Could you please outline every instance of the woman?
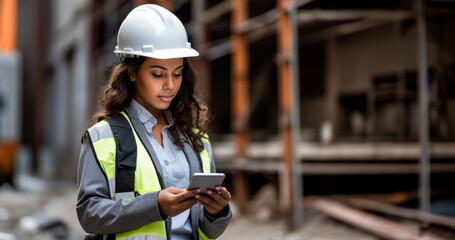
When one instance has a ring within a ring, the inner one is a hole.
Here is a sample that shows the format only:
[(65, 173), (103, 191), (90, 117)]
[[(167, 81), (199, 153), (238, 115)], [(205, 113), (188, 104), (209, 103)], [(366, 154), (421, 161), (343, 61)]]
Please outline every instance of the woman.
[(102, 96), (101, 104), (102, 110), (93, 116), (98, 122), (85, 132), (82, 142), (78, 173), (78, 199), (76, 208), (80, 224), (86, 232), (101, 235), (113, 239), (208, 239), (219, 237), (224, 231), (232, 216), (228, 202), (232, 197), (225, 187), (219, 186), (205, 194), (199, 194), (199, 189), (187, 190), (190, 177), (194, 172), (216, 172), (211, 148), (207, 136), (210, 120), (206, 107), (198, 100), (194, 91), (195, 79), (187, 58), (199, 56), (187, 41), (186, 31), (178, 18), (167, 10), (157, 5), (147, 4), (133, 9), (125, 19), (120, 27), (115, 51), (121, 62), (113, 68)]

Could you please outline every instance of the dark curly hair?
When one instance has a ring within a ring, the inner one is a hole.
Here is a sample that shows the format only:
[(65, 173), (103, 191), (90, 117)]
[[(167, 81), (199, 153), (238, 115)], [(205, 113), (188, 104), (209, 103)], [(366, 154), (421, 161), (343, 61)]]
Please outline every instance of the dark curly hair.
[[(184, 133), (189, 139), (196, 150), (201, 151), (203, 150), (202, 138), (207, 138), (209, 133), (209, 127), (211, 123), (211, 118), (207, 106), (198, 97), (195, 91), (195, 75), (188, 59), (184, 58), (182, 75), (183, 77), (182, 84), (176, 96), (169, 107), (174, 119), (174, 124), (169, 130), (173, 139), (174, 144), (183, 147), (182, 139), (179, 139), (179, 132)], [(92, 120), (95, 122), (114, 117), (130, 105), (135, 94), (135, 86), (129, 77), (129, 73), (137, 71), (146, 58), (142, 57), (135, 58), (126, 58), (120, 63), (113, 67), (108, 77), (108, 81), (103, 90), (100, 102), (102, 109), (93, 115)], [(192, 130), (197, 128), (197, 131)]]

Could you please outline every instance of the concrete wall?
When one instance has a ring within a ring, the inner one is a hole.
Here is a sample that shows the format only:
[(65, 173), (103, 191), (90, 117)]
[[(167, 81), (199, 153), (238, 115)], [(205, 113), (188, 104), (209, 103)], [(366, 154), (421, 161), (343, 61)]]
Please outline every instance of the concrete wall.
[(89, 104), (88, 99), (90, 54), (89, 10), (90, 0), (53, 0), (50, 9), (51, 25), (49, 41), (48, 64), (51, 70), (45, 87), (47, 92), (45, 103), (45, 146), (42, 160), (46, 174), (70, 177), (75, 177), (77, 163), (80, 147), (80, 138), (85, 129), (89, 114), (87, 110)]
[[(340, 53), (340, 78), (341, 82), (339, 91), (342, 93), (347, 93), (367, 90), (374, 75), (401, 73), (408, 70), (417, 70), (417, 40), (416, 29), (414, 26), (407, 29), (401, 29), (399, 24), (394, 24), (374, 29), (343, 37), (339, 39)], [(449, 61), (453, 61), (454, 55), (451, 55), (449, 51), (441, 52), (432, 36), (427, 39), (428, 47), (428, 64), (433, 67), (438, 64), (439, 54), (444, 54)]]
[(20, 127), (21, 119), (21, 114), (20, 110), (21, 102), (21, 93), (20, 89), (21, 83), (20, 71), (21, 63), (21, 56), (19, 52), (15, 52), (8, 54), (0, 54), (0, 141), (19, 141), (21, 137), (21, 131)]
[[(349, 132), (356, 127), (347, 125), (352, 124), (352, 112), (359, 113), (358, 109), (340, 110), (340, 96), (363, 96), (365, 103), (359, 103), (357, 107), (363, 108), (360, 112), (362, 119), (362, 126), (381, 133), (392, 136), (398, 134), (405, 136), (416, 137), (416, 130), (418, 122), (416, 102), (412, 103), (409, 109), (409, 122), (401, 126), (395, 123), (402, 122), (406, 119), (402, 111), (403, 106), (393, 105), (386, 105), (376, 109), (374, 122), (366, 100), (374, 78), (378, 76), (403, 74), (410, 71), (416, 73), (418, 69), (417, 40), (416, 26), (413, 22), (391, 24), (337, 38), (333, 47), (327, 47), (326, 78), (326, 94), (332, 83), (337, 83), (331, 96), (326, 96), (325, 109), (332, 106), (333, 111), (337, 111), (337, 129)], [(428, 68), (438, 71), (443, 68), (455, 63), (455, 48), (452, 44), (455, 40), (455, 34), (449, 29), (455, 22), (455, 18), (450, 17), (427, 21), (427, 40)], [(433, 86), (430, 99), (437, 100), (437, 92)], [(455, 110), (449, 102), (449, 116), (453, 115)], [(329, 110), (323, 117), (329, 118), (331, 114)], [(360, 129), (359, 133), (367, 131)], [(321, 123), (325, 120), (320, 118)]]

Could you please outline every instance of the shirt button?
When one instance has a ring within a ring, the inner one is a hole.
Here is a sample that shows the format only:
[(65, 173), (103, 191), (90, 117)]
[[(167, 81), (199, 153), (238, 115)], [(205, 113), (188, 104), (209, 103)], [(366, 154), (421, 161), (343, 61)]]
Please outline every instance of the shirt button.
[(169, 161), (168, 160), (164, 160), (165, 165), (169, 165)]

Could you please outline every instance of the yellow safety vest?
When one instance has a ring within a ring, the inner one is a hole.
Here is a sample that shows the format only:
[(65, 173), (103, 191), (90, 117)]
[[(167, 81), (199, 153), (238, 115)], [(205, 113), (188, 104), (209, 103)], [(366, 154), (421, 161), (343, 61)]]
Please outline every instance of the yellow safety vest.
[[(135, 130), (133, 130), (134, 139), (136, 144), (136, 165), (134, 173), (134, 191), (130, 192), (116, 192), (116, 174), (117, 168), (116, 161), (117, 147), (114, 135), (102, 138), (96, 141), (92, 141), (93, 145), (94, 151), (102, 169), (108, 180), (110, 195), (112, 199), (126, 198), (132, 200), (138, 194), (140, 195), (152, 192), (156, 192), (162, 190), (159, 177), (152, 160), (145, 147), (139, 138)], [(154, 240), (167, 239), (166, 226), (165, 221), (157, 221), (145, 225), (139, 228), (132, 230), (115, 234), (115, 239)], [(211, 158), (205, 149), (199, 153), (202, 163), (203, 172), (209, 173), (211, 168)], [(105, 128), (109, 121), (105, 119), (99, 122), (89, 129), (89, 133), (95, 132), (99, 129)], [(130, 129), (134, 129), (128, 115), (124, 112), (120, 113), (128, 122)], [(210, 239), (198, 228), (199, 240), (205, 240)], [(208, 138), (203, 141), (209, 143)]]

